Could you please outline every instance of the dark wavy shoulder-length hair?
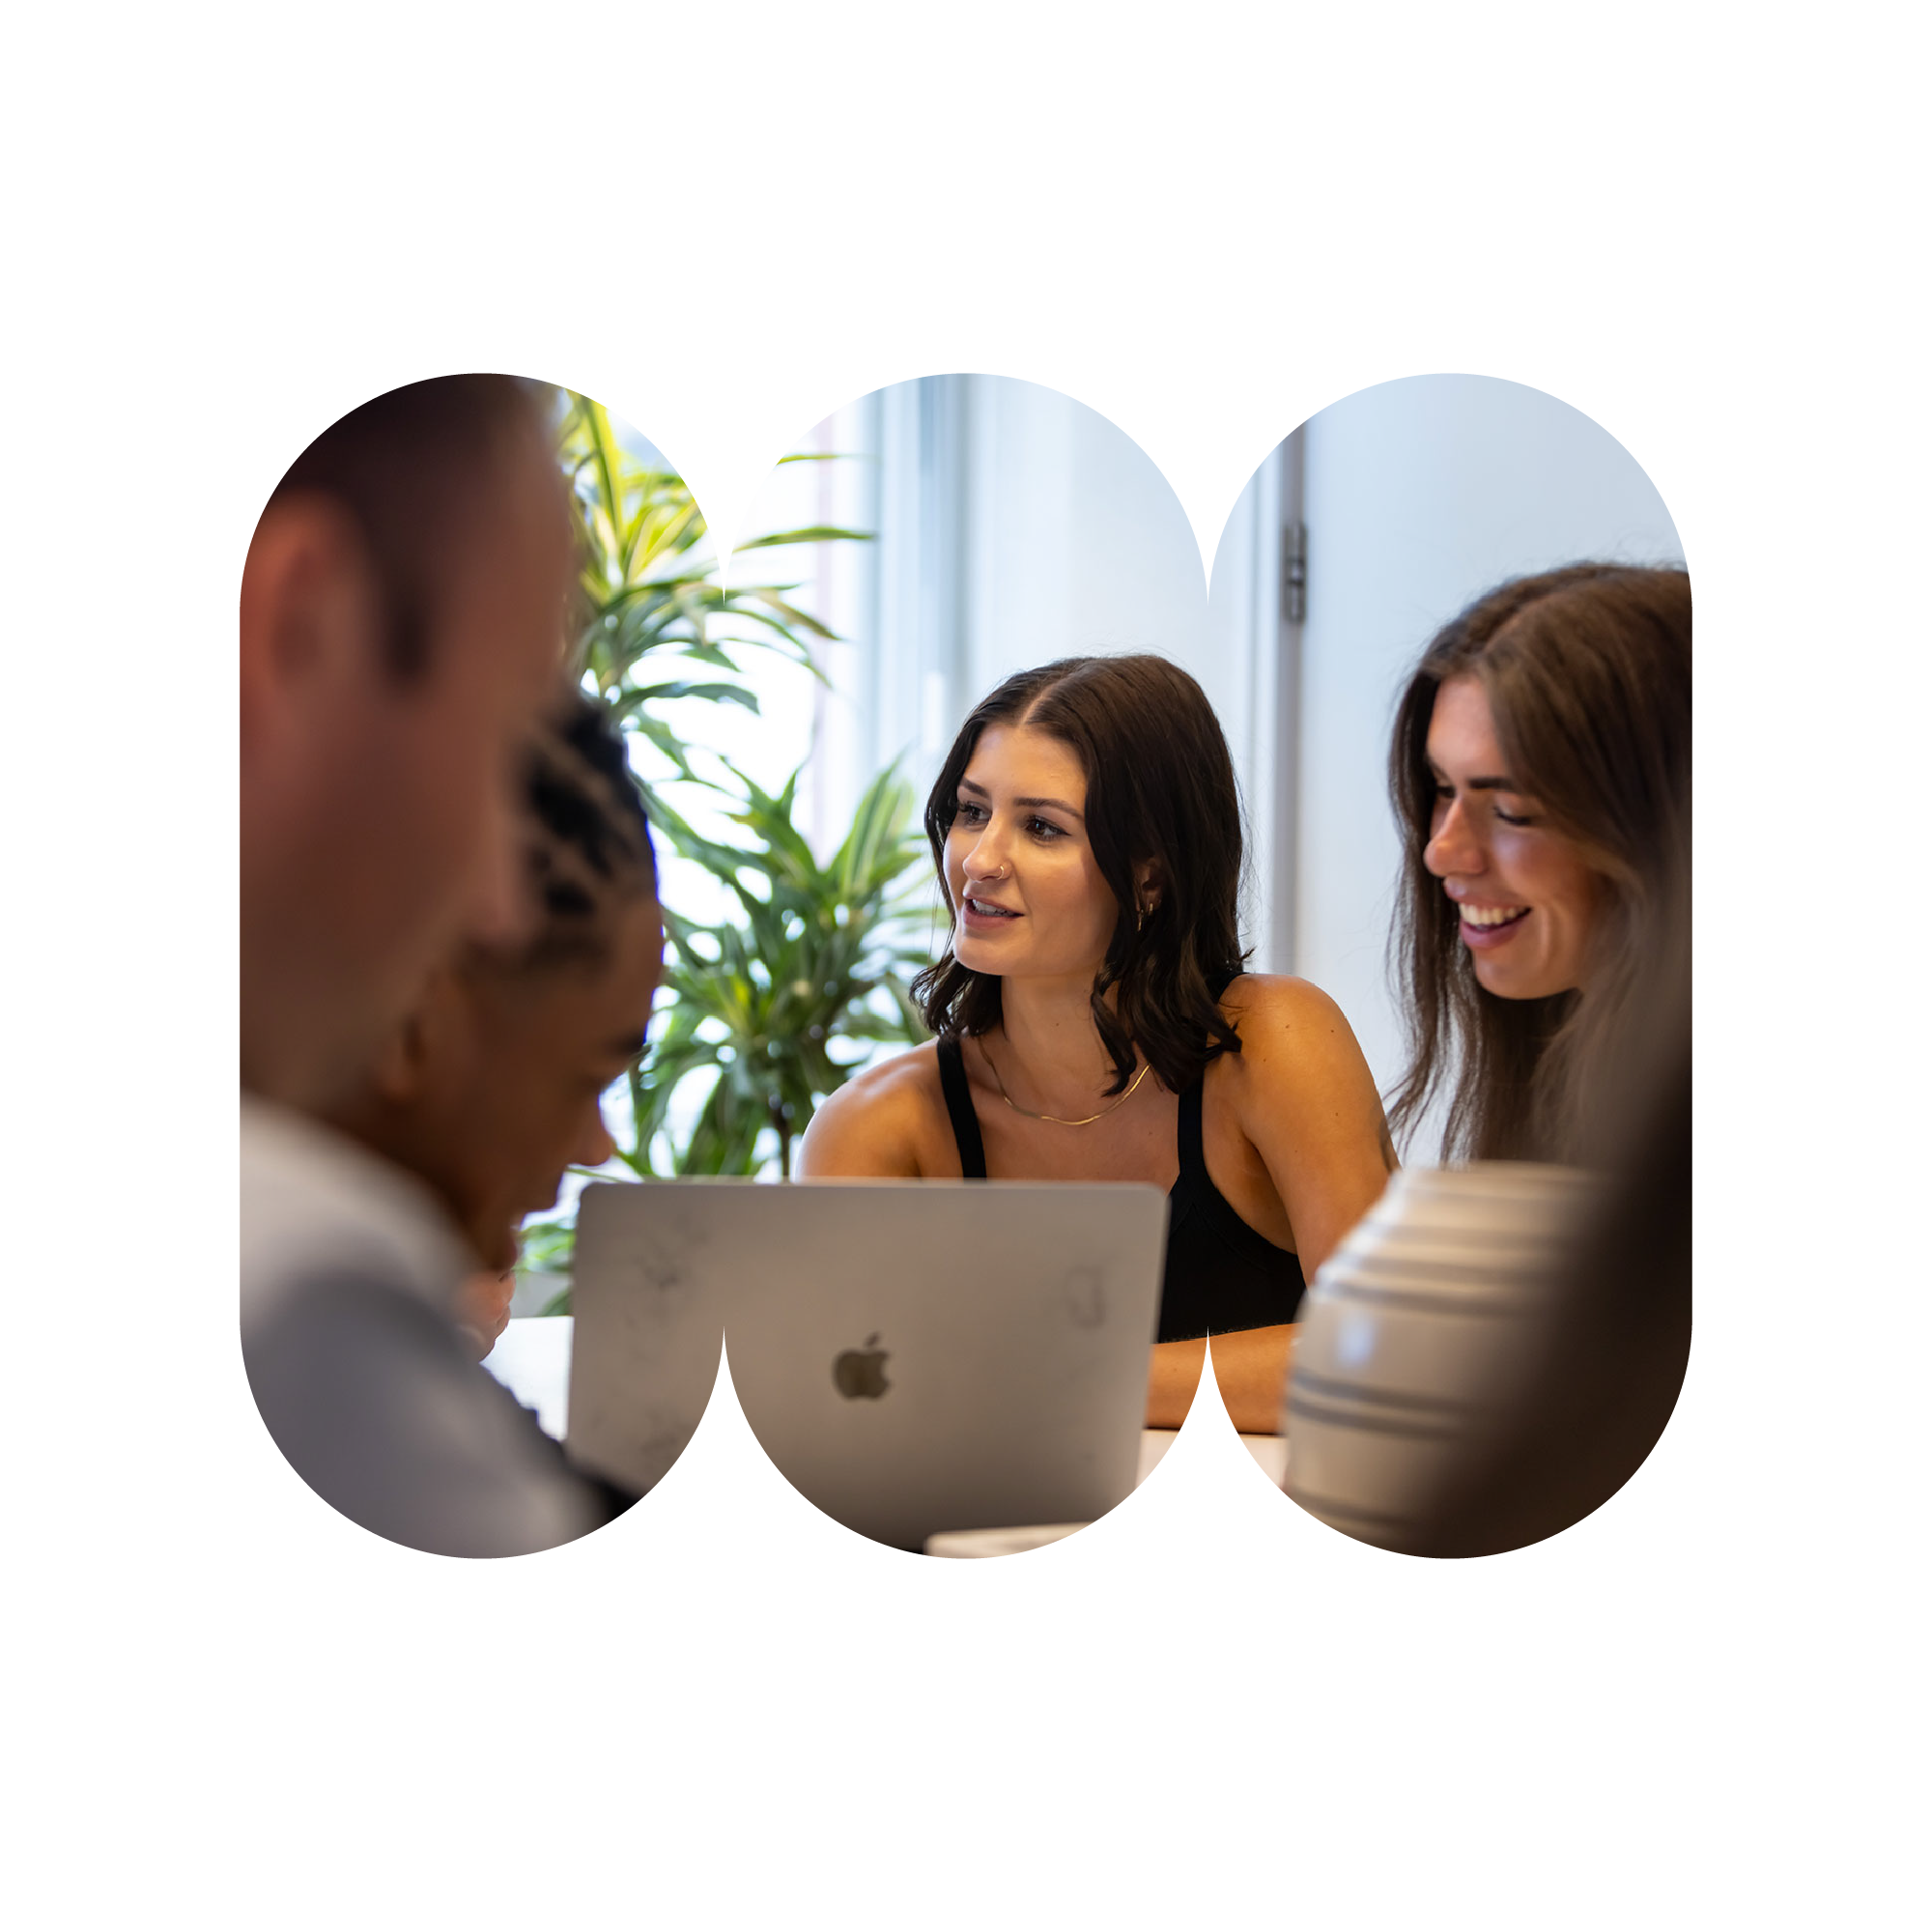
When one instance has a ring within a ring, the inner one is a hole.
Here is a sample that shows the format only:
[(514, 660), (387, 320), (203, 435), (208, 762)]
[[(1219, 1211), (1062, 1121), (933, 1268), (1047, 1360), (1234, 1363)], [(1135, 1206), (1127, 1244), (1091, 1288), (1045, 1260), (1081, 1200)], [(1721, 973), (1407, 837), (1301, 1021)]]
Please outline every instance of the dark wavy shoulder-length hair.
[[(1412, 1127), (1435, 1092), (1449, 1090), (1444, 1153), (1456, 1158), (1568, 1159), (1588, 1142), (1590, 1109), (1644, 1023), (1641, 965), (1655, 949), (1690, 836), (1691, 598), (1684, 569), (1586, 562), (1506, 582), (1475, 602), (1435, 635), (1411, 677), (1399, 705), (1388, 768), (1392, 798), (1405, 839), (1404, 879), (1392, 945), (1394, 973), (1406, 991), (1411, 1057), (1389, 1108), (1397, 1131)], [(1457, 911), (1424, 863), (1436, 796), (1426, 743), (1439, 687), (1468, 675), (1484, 690), (1508, 772), (1552, 829), (1569, 838), (1605, 887), (1590, 937), (1585, 990), (1532, 1000), (1504, 1000), (1481, 987), (1459, 935)]]
[[(958, 786), (982, 732), (992, 724), (1023, 724), (1061, 740), (1076, 754), (1086, 779), (1085, 826), (1097, 867), (1117, 901), (1117, 923), (1091, 991), (1092, 1016), (1116, 1072), (1109, 1094), (1122, 1093), (1135, 1071), (1136, 1048), (1170, 1091), (1190, 1086), (1213, 1057), (1241, 1049), (1237, 1033), (1219, 1011), (1218, 996), (1243, 967), (1236, 914), (1243, 847), (1240, 799), (1223, 732), (1198, 682), (1165, 658), (1146, 654), (1065, 659), (1011, 676), (980, 703), (966, 720), (928, 796), (924, 824), (952, 921), (958, 917), (946, 886), (945, 844), (958, 809)], [(950, 949), (914, 981), (913, 992), (932, 1032), (981, 1036), (1001, 1023), (1001, 980), (964, 967)], [(1150, 905), (1143, 905), (1135, 881), (1148, 872)]]

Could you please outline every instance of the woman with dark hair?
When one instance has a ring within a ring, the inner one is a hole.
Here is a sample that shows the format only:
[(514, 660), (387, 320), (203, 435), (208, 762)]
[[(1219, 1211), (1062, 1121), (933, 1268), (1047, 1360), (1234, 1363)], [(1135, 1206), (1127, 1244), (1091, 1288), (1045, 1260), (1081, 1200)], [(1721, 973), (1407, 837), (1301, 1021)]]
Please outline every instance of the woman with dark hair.
[(1239, 1428), (1274, 1430), (1304, 1278), (1379, 1194), (1393, 1163), (1377, 1091), (1349, 1026), (1333, 1003), (1305, 981), (1245, 974), (1236, 917), (1243, 840), (1238, 795), (1224, 737), (1199, 684), (1166, 659), (1149, 655), (1065, 660), (1009, 677), (968, 717), (930, 794), (924, 821), (952, 921), (950, 952), (915, 984), (935, 1041), (861, 1075), (821, 1105), (801, 1147), (800, 1175), (1150, 1181), (1170, 1189), (1170, 1231), (1147, 1419), (1176, 1427), (1189, 1406), (1211, 1332), (1219, 1388)]
[(1390, 1109), (1397, 1131), (1413, 1127), (1436, 1092), (1448, 1088), (1443, 1151), (1453, 1158), (1573, 1159), (1595, 1097), (1643, 1019), (1636, 997), (1643, 962), (1656, 952), (1675, 852), (1688, 848), (1690, 782), (1690, 594), (1684, 570), (1585, 563), (1510, 582), (1481, 599), (1437, 633), (1398, 707), (1389, 776), (1406, 850), (1395, 951), (1407, 994), (1412, 1058)]

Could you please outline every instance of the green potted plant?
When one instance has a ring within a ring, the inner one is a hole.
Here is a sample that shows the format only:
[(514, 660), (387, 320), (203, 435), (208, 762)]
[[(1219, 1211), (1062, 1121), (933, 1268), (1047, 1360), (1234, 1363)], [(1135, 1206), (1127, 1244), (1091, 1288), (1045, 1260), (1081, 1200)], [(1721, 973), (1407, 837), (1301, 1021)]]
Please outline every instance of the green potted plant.
[(751, 1174), (762, 1165), (761, 1147), (773, 1148), (781, 1177), (790, 1176), (793, 1145), (822, 1097), (842, 1083), (854, 1059), (835, 1056), (836, 1045), (919, 1040), (925, 1031), (906, 982), (931, 957), (925, 941), (923, 838), (912, 817), (912, 789), (892, 767), (869, 784), (840, 848), (822, 867), (791, 820), (798, 772), (776, 796), (737, 773), (745, 802), (728, 815), (756, 841), (743, 846), (717, 844), (681, 830), (672, 834), (679, 849), (725, 883), (739, 903), (743, 921), (703, 925), (668, 914), (666, 991), (674, 997), (650, 1051), (631, 1079), (637, 1171), (652, 1173), (651, 1147), (664, 1133), (671, 1095), (691, 1075), (715, 1068), (718, 1074), (693, 1130), (672, 1152), (672, 1171), (682, 1174)]
[[(636, 1175), (790, 1173), (794, 1148), (815, 1107), (875, 1042), (915, 1041), (925, 1034), (906, 981), (928, 959), (923, 844), (910, 786), (891, 768), (869, 784), (840, 848), (822, 866), (792, 820), (799, 771), (774, 795), (722, 759), (726, 782), (701, 777), (691, 761), (697, 745), (675, 730), (659, 707), (685, 698), (759, 707), (728, 647), (773, 648), (818, 674), (810, 643), (835, 634), (789, 599), (795, 584), (720, 585), (701, 547), (705, 525), (681, 478), (642, 463), (624, 448), (601, 406), (572, 394), (560, 429), (582, 553), (575, 665), (628, 734), (642, 738), (669, 764), (671, 776), (640, 780), (661, 837), (724, 886), (740, 917), (702, 924), (666, 906), (667, 963), (650, 1047), (627, 1076), (632, 1134), (615, 1160)], [(538, 1277), (568, 1272), (575, 1209), (526, 1226), (521, 1269)], [(665, 790), (693, 785), (728, 802), (724, 816), (750, 836), (742, 843), (708, 838), (689, 824)], [(766, 535), (742, 548), (864, 538), (864, 532), (814, 525)], [(677, 1101), (681, 1088), (711, 1079), (694, 1121)], [(554, 1295), (544, 1312), (568, 1312), (568, 1288)]]
[[(830, 628), (789, 600), (795, 584), (721, 585), (706, 542), (706, 525), (687, 486), (675, 472), (646, 466), (625, 449), (602, 406), (570, 392), (560, 431), (560, 455), (569, 481), (581, 560), (572, 666), (626, 732), (643, 738), (668, 760), (678, 780), (694, 781), (689, 743), (662, 714), (662, 705), (692, 697), (759, 710), (756, 694), (744, 683), (732, 647), (772, 649), (819, 675), (810, 642), (834, 638)], [(867, 540), (868, 533), (832, 526), (812, 526), (768, 533), (740, 547), (749, 551), (804, 543)], [(642, 781), (655, 816), (675, 817), (660, 787)], [(808, 454), (784, 462), (827, 460)]]

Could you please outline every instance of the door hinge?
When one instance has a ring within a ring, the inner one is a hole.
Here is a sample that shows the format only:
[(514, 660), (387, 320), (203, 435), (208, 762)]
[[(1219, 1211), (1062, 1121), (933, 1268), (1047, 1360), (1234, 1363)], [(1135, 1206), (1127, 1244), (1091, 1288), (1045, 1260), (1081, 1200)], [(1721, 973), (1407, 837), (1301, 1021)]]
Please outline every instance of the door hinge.
[(1307, 564), (1307, 529), (1304, 524), (1296, 523), (1284, 526), (1282, 541), (1282, 577), (1281, 593), (1282, 614), (1285, 621), (1300, 624), (1305, 621), (1308, 573)]

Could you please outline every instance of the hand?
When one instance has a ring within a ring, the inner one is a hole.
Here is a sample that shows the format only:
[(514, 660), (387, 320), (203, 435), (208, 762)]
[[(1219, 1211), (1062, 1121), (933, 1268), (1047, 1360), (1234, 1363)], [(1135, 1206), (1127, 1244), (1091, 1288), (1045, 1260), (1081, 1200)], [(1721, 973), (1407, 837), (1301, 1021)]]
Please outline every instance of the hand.
[(480, 1272), (469, 1276), (458, 1286), (451, 1310), (468, 1342), (473, 1347), (478, 1362), (490, 1353), (510, 1319), (510, 1304), (515, 1285), (514, 1268), (499, 1273)]

